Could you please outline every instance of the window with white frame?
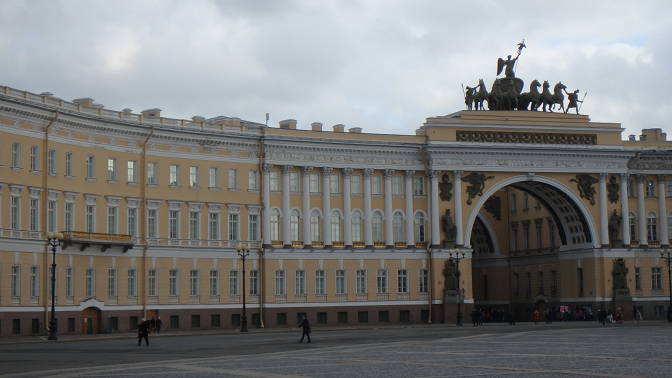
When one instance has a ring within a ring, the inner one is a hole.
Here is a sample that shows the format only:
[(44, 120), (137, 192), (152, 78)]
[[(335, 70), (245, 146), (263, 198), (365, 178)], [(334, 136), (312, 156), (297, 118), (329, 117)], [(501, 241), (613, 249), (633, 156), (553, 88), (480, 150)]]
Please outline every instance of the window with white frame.
[(309, 192), (312, 193), (320, 193), (320, 174), (318, 173), (310, 173), (309, 178)]
[(135, 269), (129, 269), (128, 272), (128, 297), (132, 298), (137, 297), (137, 270)]
[(240, 240), (239, 235), (239, 214), (234, 213), (230, 213), (228, 216), (228, 240), (235, 241)]
[(31, 146), (31, 155), (30, 170), (33, 171), (39, 171), (39, 147), (37, 146)]
[(29, 204), (29, 231), (37, 231), (39, 227), (39, 199), (31, 198)]
[(47, 209), (47, 231), (54, 232), (56, 232), (57, 224), (56, 217), (57, 205), (57, 201), (48, 201), (47, 204), (48, 208)]
[(20, 297), (20, 266), (18, 265), (13, 265), (11, 268), (11, 296), (14, 297)]
[(219, 187), (218, 182), (218, 168), (214, 167), (210, 167), (209, 170), (209, 187), (212, 188), (217, 188)]
[(278, 295), (286, 295), (285, 276), (285, 270), (276, 270), (275, 275), (275, 294)]
[(652, 289), (655, 290), (663, 290), (662, 281), (662, 271), (661, 267), (653, 267), (652, 270)]
[(108, 181), (117, 181), (117, 176), (118, 178), (117, 171), (117, 159), (115, 158), (110, 158), (109, 157), (107, 166), (108, 174)]
[(16, 230), (20, 229), (20, 197), (16, 196), (12, 196), (10, 200), (10, 229)]
[(382, 176), (380, 175), (372, 175), (371, 178), (371, 194), (374, 195), (381, 195), (383, 194), (382, 183)]
[(387, 269), (378, 269), (377, 272), (377, 293), (381, 294), (385, 294), (388, 293), (387, 273)]
[(340, 212), (334, 210), (331, 215), (330, 227), (331, 231), (331, 238), (333, 242), (342, 242), (342, 221)]
[(419, 292), (422, 293), (428, 293), (429, 283), (428, 285), (429, 279), (428, 269), (420, 269), (419, 272)]
[(158, 163), (154, 162), (149, 162), (147, 168), (147, 184), (151, 185), (155, 185), (158, 184), (158, 173), (157, 166), (158, 168)]
[(147, 238), (158, 238), (158, 210), (154, 209), (148, 209), (147, 212)]
[(51, 174), (56, 174), (56, 155), (57, 153), (55, 149), (49, 149), (48, 152), (48, 173)]
[(316, 280), (315, 285), (316, 295), (326, 295), (326, 271), (324, 270), (316, 270)]
[(137, 208), (128, 208), (127, 211), (127, 234), (132, 236), (133, 237), (137, 237)]
[(362, 184), (361, 175), (351, 175), (350, 178), (350, 189), (351, 195), (361, 195), (362, 193)]
[(312, 241), (321, 241), (321, 232), (320, 217), (321, 219), (320, 212), (315, 209), (311, 211), (310, 222), (310, 230), (311, 234), (310, 235)]
[(359, 294), (366, 294), (367, 292), (367, 271), (362, 269), (356, 271), (356, 293)]
[(403, 215), (401, 211), (396, 211), (393, 215), (393, 234), (394, 242), (404, 242), (404, 219)]
[(627, 180), (627, 193), (629, 198), (634, 198), (636, 193), (634, 180)]
[(65, 286), (66, 294), (66, 298), (70, 298), (74, 297), (74, 267), (66, 267), (66, 288)]
[(156, 297), (158, 294), (158, 270), (154, 269), (150, 269), (148, 272), (148, 296), (152, 297)]
[(637, 240), (636, 223), (636, 217), (634, 213), (630, 212), (629, 215), (629, 224), (630, 236), (631, 240)]
[(300, 241), (300, 214), (298, 210), (297, 209), (293, 209), (290, 213), (290, 237), (291, 241)]
[(290, 192), (295, 193), (299, 193), (301, 190), (300, 183), (300, 179), (299, 172), (290, 172), (289, 176), (290, 182)]
[(199, 296), (199, 271), (197, 270), (190, 270), (190, 296)]
[(409, 292), (408, 283), (408, 270), (406, 269), (398, 269), (398, 293), (407, 293)]
[(107, 210), (107, 217), (108, 231), (106, 231), (110, 234), (116, 234), (117, 232), (117, 207), (108, 207)]
[(88, 232), (95, 232), (95, 205), (86, 205), (85, 210), (85, 218), (86, 224), (85, 231)]
[(357, 210), (352, 213), (351, 220), (351, 226), (352, 242), (362, 242), (362, 213)]
[(12, 167), (17, 168), (21, 167), (20, 166), (20, 143), (16, 142), (12, 144)]
[(217, 270), (210, 270), (209, 279), (209, 295), (212, 296), (218, 296), (219, 294), (219, 271)]
[(330, 184), (330, 193), (333, 194), (339, 194), (341, 193), (340, 186), (340, 175), (338, 174), (330, 174), (329, 180)]
[(189, 186), (192, 187), (199, 187), (199, 167), (197, 166), (190, 166), (189, 169)]
[(250, 270), (250, 277), (249, 294), (255, 296), (255, 295), (259, 295), (259, 271), (255, 269), (256, 270)]
[(73, 176), (74, 172), (74, 154), (71, 152), (67, 152), (66, 154), (65, 175), (68, 176)]
[(646, 180), (645, 183), (645, 195), (647, 198), (651, 198), (655, 197), (655, 184), (654, 180)]
[(672, 237), (672, 212), (671, 212), (667, 214), (668, 226), (668, 237)]
[(127, 182), (136, 183), (137, 181), (137, 161), (134, 161), (130, 160), (128, 161), (127, 162)]
[(174, 210), (170, 210), (169, 213), (169, 228), (168, 237), (171, 239), (179, 239), (179, 213), (181, 212)]
[(666, 180), (666, 196), (667, 198), (671, 198), (672, 196), (672, 180)]
[(95, 272), (94, 268), (87, 268), (86, 271), (86, 281), (85, 279), (86, 285), (86, 297), (89, 298), (95, 297)]
[(395, 196), (402, 196), (403, 194), (403, 177), (398, 175), (394, 175), (393, 177), (392, 175), (392, 194)]
[(423, 213), (419, 212), (414, 215), (414, 237), (416, 243), (420, 243), (425, 242), (426, 236), (426, 219)]
[(39, 297), (39, 268), (36, 266), (31, 266), (30, 271), (30, 296), (33, 297)]
[(253, 241), (258, 241), (259, 239), (259, 215), (257, 214), (248, 214), (248, 240)]
[(279, 171), (270, 171), (269, 174), (269, 191), (274, 192), (279, 192), (280, 190), (280, 184)]
[(515, 194), (511, 194), (510, 207), (510, 211), (513, 212), (517, 211), (517, 207), (516, 194), (514, 193)]
[(220, 214), (218, 213), (209, 213), (208, 239), (213, 240), (218, 240), (219, 238), (219, 224)]
[(306, 279), (305, 270), (298, 270), (296, 271), (295, 282), (295, 294), (298, 295), (305, 295), (306, 293)]
[(112, 268), (108, 269), (108, 297), (117, 297), (117, 269), (115, 268)]
[(66, 202), (65, 205), (64, 217), (65, 216), (64, 222), (65, 230), (66, 230), (70, 231), (74, 229), (74, 203), (70, 202)]
[(658, 218), (656, 213), (652, 212), (648, 212), (647, 215), (647, 240), (650, 241), (657, 241), (658, 239), (657, 228), (657, 222)]
[(279, 209), (275, 208), (271, 210), (270, 219), (270, 236), (272, 241), (275, 241), (280, 240), (280, 223), (279, 219), (280, 217)]
[(338, 269), (340, 270), (336, 270), (336, 294), (347, 294), (346, 275), (346, 270), (342, 269)]
[(175, 164), (171, 164), (169, 168), (169, 185), (172, 186), (179, 186), (179, 165)]
[(424, 196), (425, 194), (425, 182), (424, 177), (414, 176), (413, 179), (413, 191), (414, 191), (413, 195), (416, 196)]
[(238, 170), (236, 169), (229, 169), (229, 184), (228, 188), (231, 189), (237, 189), (239, 188), (238, 183)]
[(196, 211), (190, 211), (189, 214), (189, 239), (196, 240), (200, 239), (200, 212)]
[(252, 170), (248, 171), (248, 189), (251, 190), (259, 190), (258, 179), (258, 171), (256, 170)]
[(169, 272), (169, 296), (178, 296), (178, 291), (179, 287), (178, 283), (179, 271), (176, 269), (170, 269)]
[(373, 213), (372, 220), (372, 234), (374, 242), (383, 242), (383, 217), (381, 211), (377, 211)]
[(635, 289), (638, 290), (642, 290), (641, 273), (641, 268), (639, 267), (635, 267)]

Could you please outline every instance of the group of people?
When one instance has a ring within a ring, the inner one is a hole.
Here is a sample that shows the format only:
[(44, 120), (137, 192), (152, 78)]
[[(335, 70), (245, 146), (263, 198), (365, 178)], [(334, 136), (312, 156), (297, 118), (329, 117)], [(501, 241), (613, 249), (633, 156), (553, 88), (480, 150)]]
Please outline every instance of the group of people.
[(153, 316), (149, 321), (144, 318), (143, 317), (141, 321), (138, 325), (138, 345), (139, 347), (144, 339), (147, 346), (149, 345), (148, 336), (150, 332), (160, 333), (160, 330), (162, 326), (162, 322), (160, 316), (155, 320)]

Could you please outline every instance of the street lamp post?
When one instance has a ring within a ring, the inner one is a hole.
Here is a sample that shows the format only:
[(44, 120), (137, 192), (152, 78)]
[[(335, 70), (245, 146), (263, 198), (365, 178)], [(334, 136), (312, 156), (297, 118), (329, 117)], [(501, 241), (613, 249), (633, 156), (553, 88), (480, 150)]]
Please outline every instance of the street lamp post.
[(660, 253), (661, 257), (665, 259), (668, 267), (668, 279), (670, 298), (670, 308), (669, 306), (667, 317), (668, 315), (668, 321), (672, 322), (672, 318), (670, 312), (671, 310), (672, 312), (672, 270), (671, 266), (672, 254), (672, 249), (666, 249), (665, 251), (661, 250)]
[(461, 272), (460, 274), (459, 263), (461, 258), (462, 260), (465, 256), (465, 253), (458, 250), (457, 249), (455, 253), (451, 252), (450, 254), (450, 258), (456, 261), (457, 273), (457, 290), (456, 288), (457, 296), (457, 317), (456, 326), (462, 326), (463, 322), (461, 310), (461, 297), (462, 293), (460, 287), (460, 280)]
[(242, 271), (242, 288), (243, 310), (241, 322), (241, 328), (240, 332), (248, 332), (247, 324), (246, 307), (246, 298), (245, 296), (246, 292), (245, 279), (246, 281), (245, 274), (245, 259), (249, 256), (250, 246), (246, 244), (239, 244), (236, 248), (238, 255), (242, 261), (243, 266)]
[(63, 234), (58, 232), (47, 232), (45, 236), (48, 240), (49, 245), (52, 247), (53, 254), (52, 271), (51, 283), (52, 289), (51, 295), (52, 301), (51, 314), (51, 318), (49, 324), (49, 333), (48, 340), (57, 340), (57, 325), (55, 315), (55, 302), (56, 260), (56, 248), (61, 245), (60, 240), (63, 239)]

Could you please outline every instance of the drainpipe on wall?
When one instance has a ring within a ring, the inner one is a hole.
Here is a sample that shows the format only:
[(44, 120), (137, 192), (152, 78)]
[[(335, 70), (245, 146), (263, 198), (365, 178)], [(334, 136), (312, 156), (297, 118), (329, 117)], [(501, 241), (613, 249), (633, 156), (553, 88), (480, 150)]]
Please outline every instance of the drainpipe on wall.
[[(259, 220), (261, 242), (259, 246), (259, 300), (260, 322), (260, 327), (264, 329), (264, 310), (263, 306), (265, 294), (264, 289), (265, 285), (264, 272), (265, 274), (264, 266), (265, 261), (264, 259), (263, 236), (263, 220), (261, 217)], [(263, 179), (263, 166), (265, 159), (265, 129), (261, 128), (261, 132), (259, 161), (260, 183), (260, 194), (262, 206), (260, 213), (263, 217), (268, 215), (263, 213), (264, 207), (265, 209)]]
[(147, 313), (146, 315), (148, 298), (147, 291), (147, 265), (146, 263), (148, 244), (146, 237), (146, 188), (148, 184), (147, 179), (146, 153), (147, 149), (147, 143), (154, 133), (154, 126), (152, 125), (149, 134), (143, 143), (143, 149), (140, 169), (141, 177), (141, 203), (138, 207), (138, 215), (140, 219), (140, 235), (143, 243), (142, 262), (142, 286), (141, 284), (142, 291), (141, 295), (142, 301), (142, 318), (147, 318)]
[[(49, 130), (60, 114), (58, 109), (53, 117), (46, 126), (44, 131), (43, 154), (42, 190), (43, 194), (42, 202), (43, 204), (41, 214), (42, 212), (41, 227), (43, 234), (46, 232), (48, 208), (48, 193), (47, 189), (49, 173), (48, 168), (48, 148)], [(49, 298), (48, 285), (43, 285), (44, 311), (44, 317), (45, 331), (49, 320)], [(45, 244), (44, 270), (45, 282), (49, 283), (49, 243)]]

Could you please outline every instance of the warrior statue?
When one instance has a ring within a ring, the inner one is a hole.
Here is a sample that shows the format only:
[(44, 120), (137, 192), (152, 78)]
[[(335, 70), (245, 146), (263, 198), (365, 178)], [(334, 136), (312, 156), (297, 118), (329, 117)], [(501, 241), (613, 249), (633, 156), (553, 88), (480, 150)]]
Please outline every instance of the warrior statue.
[(498, 61), (497, 71), (497, 75), (500, 75), (505, 65), (506, 66), (505, 73), (505, 78), (511, 78), (515, 77), (515, 66), (516, 62), (522, 51), (526, 46), (523, 38), (523, 41), (517, 45), (518, 47), (517, 56), (513, 60), (511, 55), (508, 55), (506, 60), (499, 58)]
[(614, 209), (614, 211), (609, 220), (608, 226), (609, 236), (610, 240), (613, 241), (618, 240), (619, 233), (621, 230), (621, 225), (622, 223), (621, 216), (619, 216), (616, 209)]
[(446, 212), (442, 218), (443, 229), (445, 236), (444, 240), (449, 241), (454, 241), (456, 234), (456, 226), (455, 226), (450, 213), (450, 209), (446, 209)]

